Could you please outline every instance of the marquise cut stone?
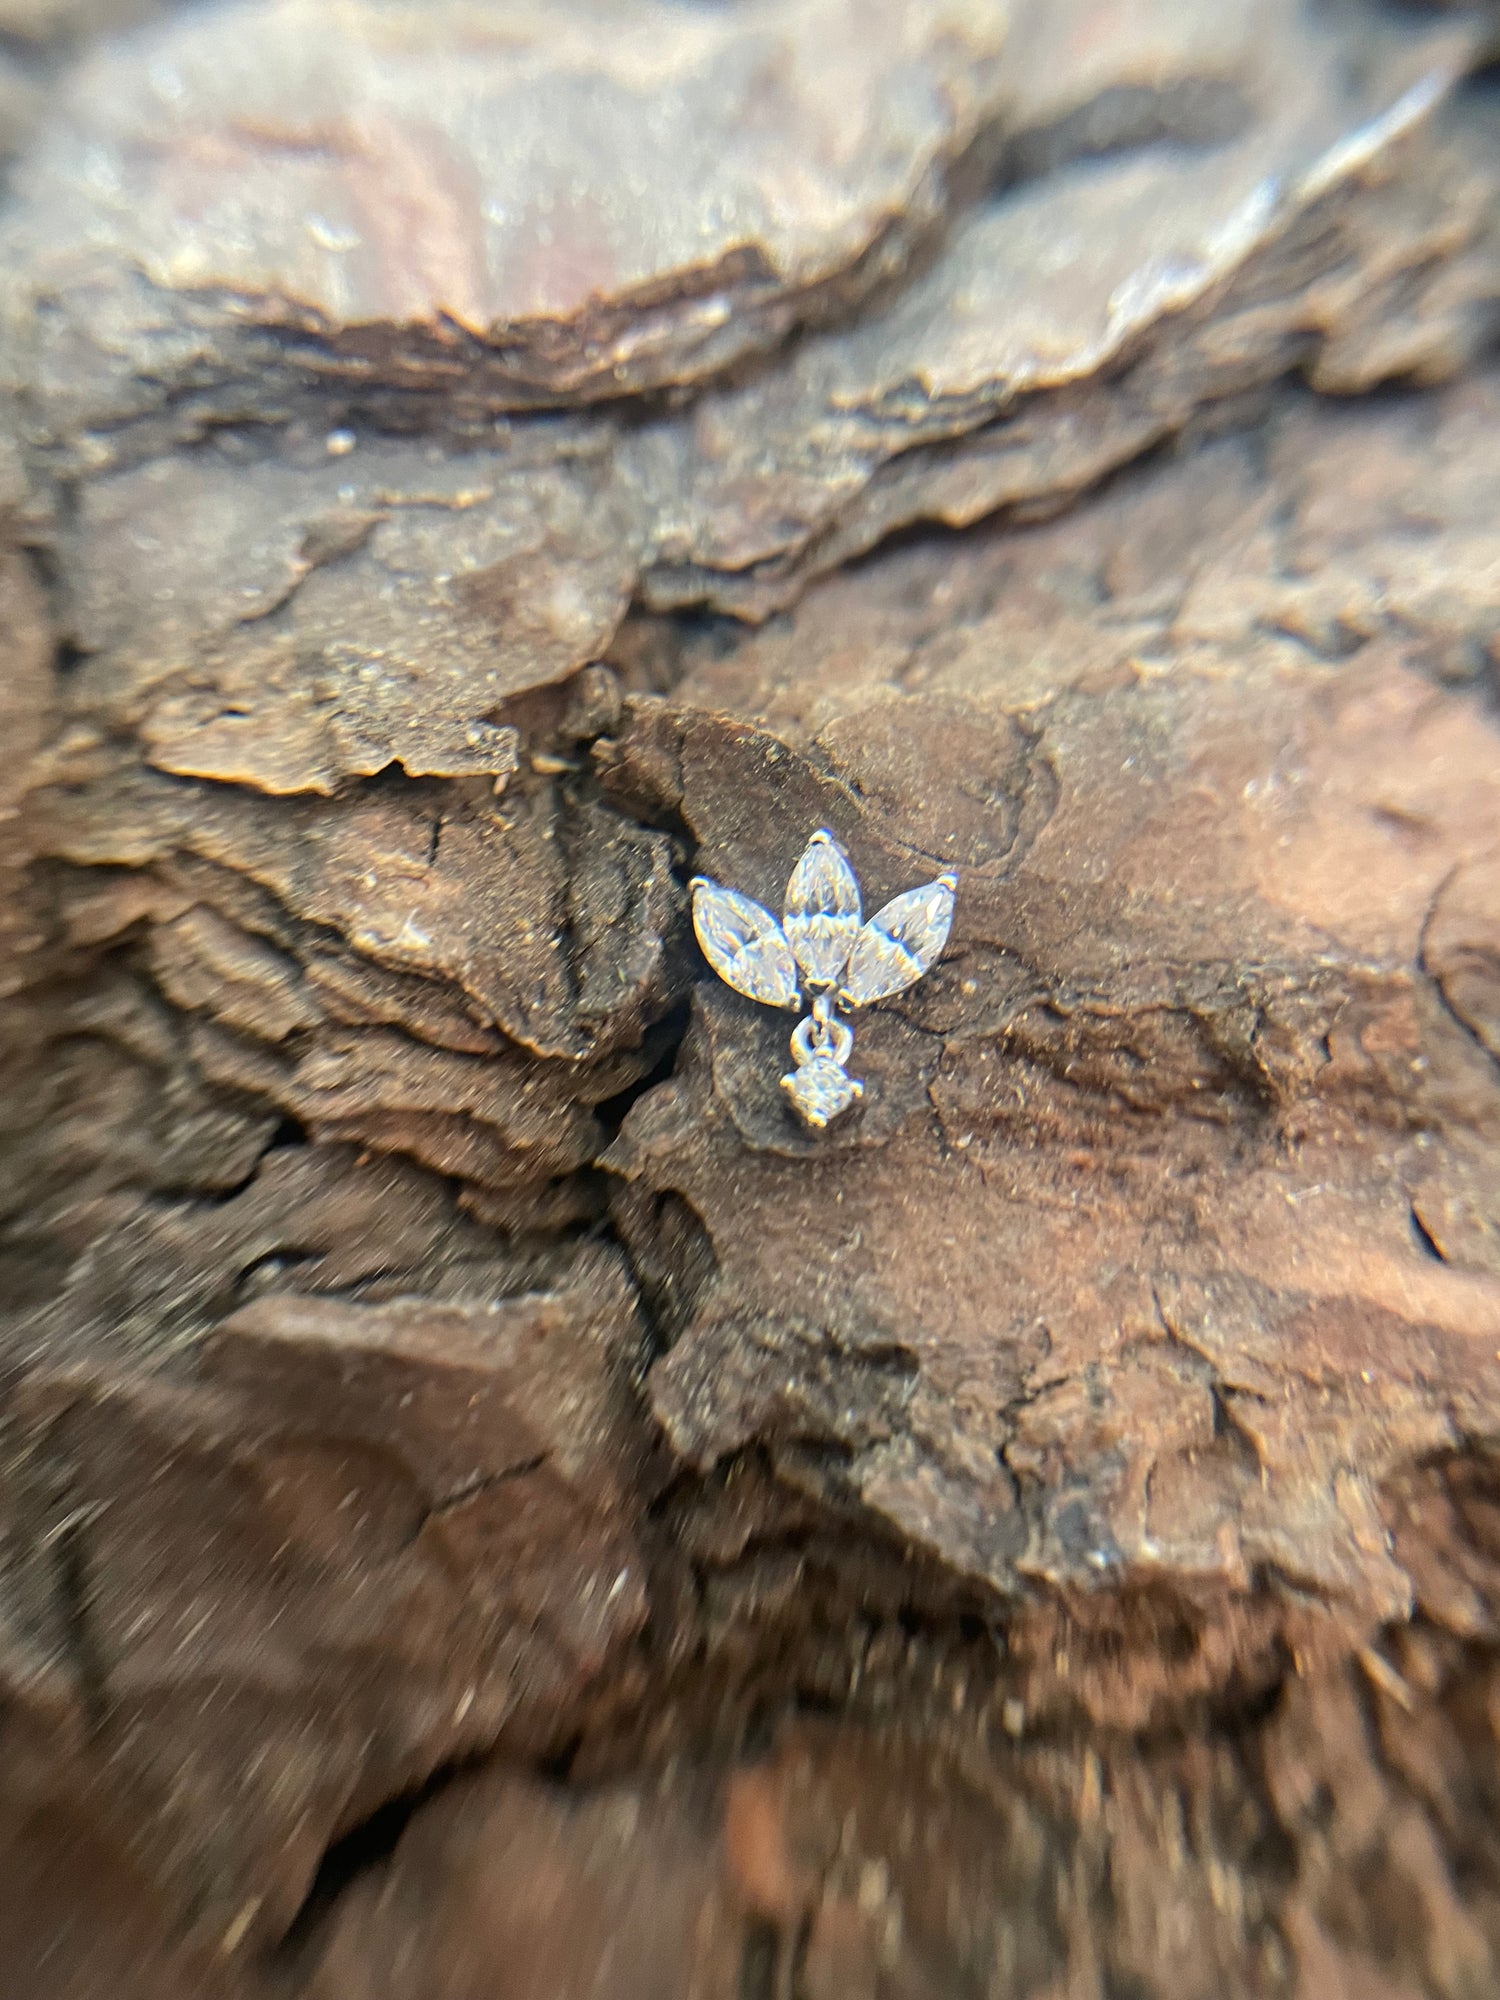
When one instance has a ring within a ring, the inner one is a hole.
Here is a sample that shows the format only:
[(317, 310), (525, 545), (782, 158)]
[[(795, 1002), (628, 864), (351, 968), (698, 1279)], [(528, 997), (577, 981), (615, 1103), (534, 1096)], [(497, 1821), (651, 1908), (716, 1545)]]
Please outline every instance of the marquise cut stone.
[(843, 852), (826, 828), (814, 834), (791, 874), (786, 891), (784, 932), (805, 978), (813, 986), (835, 986), (844, 970), (860, 927), (861, 905), (858, 882)]
[(861, 1007), (905, 990), (923, 976), (940, 957), (951, 929), (956, 885), (953, 877), (946, 876), (892, 898), (859, 932), (850, 955), (840, 997), (849, 1007)]
[(751, 898), (699, 877), (693, 884), (693, 923), (699, 943), (712, 969), (733, 989), (752, 1000), (775, 1007), (794, 1007), (799, 1001), (797, 965), (785, 936), (771, 913)]

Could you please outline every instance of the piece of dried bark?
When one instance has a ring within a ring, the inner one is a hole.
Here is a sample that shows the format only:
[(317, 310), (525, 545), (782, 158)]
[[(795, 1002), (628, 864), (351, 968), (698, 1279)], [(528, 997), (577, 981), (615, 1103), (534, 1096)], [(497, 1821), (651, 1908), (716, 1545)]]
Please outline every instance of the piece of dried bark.
[[(160, 1270), (174, 1238), (189, 1258), (181, 1283), (199, 1318), (221, 1311), (225, 1248), (269, 1275), (276, 1259), (298, 1264), (299, 1296), (274, 1291), (220, 1319), (207, 1343), (185, 1348), (160, 1298), (130, 1300), (155, 1350), (150, 1366), (117, 1341), (125, 1274), (95, 1303), (106, 1338), (70, 1356), (65, 1336), (10, 1403), (16, 1448), (5, 1468), (17, 1552), (0, 1581), (7, 1604), (77, 1591), (64, 1656), (79, 1714), (109, 1736), (107, 1769), (80, 1758), (59, 1775), (104, 1839), (195, 1910), (195, 1935), (215, 1942), (252, 1900), (251, 1938), (277, 1935), (291, 1919), (332, 1836), (380, 1800), (503, 1732), (542, 1743), (639, 1625), (645, 1604), (628, 1503), (645, 1443), (630, 1395), (641, 1335), (617, 1257), (586, 1251), (538, 1290), (507, 1296), (501, 1259), (450, 1262), (446, 1297), (440, 1244), (460, 1226), (433, 1206), (393, 1241), (395, 1187), (332, 1154), (270, 1166), (226, 1211), (158, 1206), (115, 1225), (137, 1271)], [(309, 1297), (306, 1281), (346, 1289), (362, 1270), (385, 1284), (387, 1297)], [(393, 1260), (406, 1260), (422, 1296), (404, 1296), (389, 1282)]]
[(404, 1154), (510, 1204), (510, 1225), (578, 1213), (578, 1195), (559, 1185), (595, 1155), (601, 1135), (588, 1107), (617, 1095), (658, 1059), (653, 1026), (671, 1006), (681, 975), (666, 944), (681, 920), (667, 842), (597, 805), (567, 804), (553, 779), (526, 774), (497, 802), (487, 787), (401, 786), (359, 800), (275, 802), (242, 790), (175, 783), (127, 768), (118, 778), (52, 797), (52, 851), (114, 875), (98, 890), (79, 882), (64, 892), (64, 915), (79, 943), (135, 936), (157, 990), (187, 1022), (174, 1030), (195, 1073), (238, 1101), (292, 1116), (311, 1134)]
[(871, 12), (842, 0), (770, 0), (722, 15), (640, 2), (597, 10), (556, 0), (487, 22), (456, 6), (226, 9), (172, 23), (129, 53), (97, 56), (76, 79), (65, 118), (25, 171), (26, 204), (47, 220), (32, 289), (90, 297), (75, 245), (141, 276), (141, 287), (109, 283), (112, 326), (78, 324), (79, 339), (116, 350), (108, 372), (128, 400), (169, 398), (186, 389), (223, 405), (245, 382), (285, 396), (338, 384), (354, 404), (440, 401), (445, 416), (602, 397), (694, 379), (772, 345), (803, 318), (851, 303), (901, 265), (942, 209), (949, 170), (992, 111), (1006, 7), (909, 0)]
[[(1300, 365), (1337, 387), (1457, 365), (1481, 338), (1499, 292), (1490, 224), (1499, 153), (1478, 111), (1456, 138), (1423, 122), (1475, 51), (1471, 31), (1449, 27), (1376, 36), (1350, 81), (1348, 30), (1308, 22), (1289, 4), (1271, 32), (1232, 9), (1209, 30), (1174, 12), (1141, 15), (1100, 35), (1090, 11), (1066, 10), (999, 65), (997, 92), (1033, 174), (960, 211), (930, 268), (860, 321), (812, 336), (738, 386), (710, 393), (685, 414), (622, 427), (610, 416), (513, 423), (497, 434), (452, 372), (440, 372), (419, 422), (446, 439), (483, 420), (484, 447), (456, 453), (369, 432), (396, 410), (363, 406), (336, 375), (287, 392), (267, 355), (235, 356), (247, 320), (213, 289), (153, 295), (135, 332), (116, 294), (138, 295), (129, 245), (89, 234), (101, 186), (64, 147), (21, 205), (11, 312), (13, 355), (32, 447), (86, 477), (64, 514), (59, 553), (70, 596), (69, 639), (91, 657), (70, 698), (91, 725), (135, 730), (157, 768), (280, 792), (323, 791), (382, 769), (507, 781), (520, 755), (518, 699), (564, 679), (604, 651), (637, 586), (658, 606), (701, 599), (757, 617), (795, 597), (806, 580), (918, 518), (963, 523), (999, 508), (1049, 507), (1211, 407)], [(1239, 110), (1181, 143), (1171, 109), (1190, 91), (1229, 92)], [(362, 396), (404, 395), (404, 364), (384, 347), (360, 360)], [(265, 238), (283, 298), (295, 293), (301, 221)], [(110, 58), (149, 97), (157, 74), (141, 53)], [(758, 29), (735, 16), (713, 32), (754, 42)], [(207, 434), (208, 448), (164, 458), (166, 447)], [(211, 17), (172, 34), (209, 37)]]
[[(1239, 51), (1232, 73), (1246, 105), (1244, 129), (1203, 148), (1164, 143), (1065, 165), (981, 203), (956, 221), (942, 257), (894, 302), (850, 331), (809, 339), (780, 371), (704, 397), (696, 407), (684, 492), (644, 587), (659, 607), (700, 600), (756, 618), (796, 598), (808, 575), (834, 568), (916, 519), (962, 526), (1002, 508), (1050, 508), (1183, 426), (1193, 413), (1302, 366), (1314, 369), (1327, 343), (1331, 386), (1350, 374), (1371, 293), (1388, 309), (1397, 277), (1482, 244), (1487, 269), (1468, 269), (1463, 294), (1493, 286), (1492, 211), (1499, 171), (1493, 138), (1429, 164), (1422, 124), (1467, 60), (1463, 37), (1378, 41), (1354, 80), (1340, 38), (1292, 6), (1279, 10), (1275, 29)], [(1388, 373), (1410, 365), (1392, 329), (1383, 352)], [(1367, 333), (1363, 340), (1365, 387), (1379, 366)]]
[[(811, 2000), (912, 2000), (1131, 1990), (1189, 2000), (1318, 1990), (1382, 1996), (1485, 1991), (1493, 1970), (1495, 1843), (1487, 1824), (1500, 1779), (1486, 1705), (1495, 1699), (1495, 1661), (1429, 1629), (1327, 1677), (1289, 1682), (1280, 1711), (1259, 1727), (1242, 1720), (1183, 1739), (1010, 1740), (942, 1749), (889, 1723), (870, 1729), (805, 1718), (781, 1730), (769, 1754), (718, 1777), (561, 1791), (498, 1773), (463, 1784), (416, 1816), (389, 1861), (379, 1861), (336, 1915), (314, 1988), (319, 2000), (394, 2000), (418, 1966), (424, 2000), (476, 2000), (487, 1991), (475, 1941), (509, 1963), (531, 1943), (529, 1912), (509, 1890), (521, 1826), (551, 1862), (540, 1896), (578, 1891), (590, 1913), (610, 1884), (632, 1882), (641, 1844), (663, 1870), (665, 1893), (654, 1905), (649, 1944), (690, 1991), (708, 1938), (723, 1946), (729, 1915), (739, 1922), (739, 1990), (775, 1991), (793, 1977)], [(574, 1992), (581, 1958), (602, 2000), (639, 1991), (586, 1921), (569, 1926), (575, 1959), (524, 1956), (536, 1996)], [(1461, 1549), (1493, 1500), (1493, 1479), (1448, 1481), (1440, 1470), (1405, 1496), (1414, 1508), (1446, 1512)], [(704, 1828), (695, 1869), (684, 1869), (666, 1829), (677, 1814)], [(927, 1663), (955, 1709), (966, 1691), (959, 1661)], [(1467, 1863), (1466, 1894), (1455, 1893), (1449, 1862), (1455, 1844)], [(647, 1944), (634, 1924), (618, 1924), (627, 1954)], [(1477, 1574), (1494, 1590), (1493, 1545)], [(733, 1974), (720, 1970), (711, 1993), (734, 1991)]]
[[(719, 1766), (799, 1702), (840, 1710), (840, 1726), (729, 1782), (724, 1853), (745, 1918), (740, 1985), (834, 1994), (1326, 1990), (1482, 1993), (1500, 1956), (1493, 1729), (1500, 1113), (1494, 1056), (1496, 386), (1488, 377), (1334, 413), (1299, 392), (1245, 439), (1187, 443), (1047, 528), (922, 539), (806, 590), (818, 566), (914, 519), (1049, 504), (1220, 400), (1294, 368), (1348, 389), (1462, 366), (1494, 312), (1493, 140), (1481, 90), (1441, 123), (1399, 87), (1388, 24), (1083, 5), (1033, 14), (985, 82), (1002, 174), (1038, 176), (955, 218), (915, 277), (688, 409), (523, 421), (485, 442), (495, 377), (422, 375), (431, 355), (382, 350), (351, 390), (203, 296), (170, 297), (57, 221), (91, 206), (76, 153), (32, 211), (11, 355), (36, 470), (63, 474), (55, 549), (63, 627), (79, 644), (40, 833), (58, 927), (22, 1055), (38, 1086), (6, 1158), (0, 1524), (0, 1849), (10, 1882), (92, 1866), (99, 1950), (44, 1899), (14, 1917), (9, 1959), (99, 1989), (115, 1957), (190, 1927), (225, 1982), (295, 1981), (265, 1962), (338, 1838), (470, 1753), (569, 1766), (575, 1803), (513, 1780), (499, 1816), (458, 1790), (330, 1921), (327, 1968), (356, 1993), (413, 1945), (469, 1978), (476, 1897), (534, 1857), (509, 1817), (542, 1831), (563, 1898), (642, 1912), (640, 1928), (571, 1926), (560, 1979), (672, 1979), (727, 1905), (667, 1807), (641, 1810), (669, 1895), (648, 1907), (608, 1828), (685, 1743)], [(687, 967), (672, 869), (689, 861), (772, 901), (810, 828), (848, 839), (872, 901), (950, 864), (961, 876), (954, 951), (923, 987), (859, 1024), (864, 1116), (818, 1145), (788, 1123), (778, 1088), (786, 1027), (704, 984), (672, 1071), (611, 1128), (664, 1049)], [(959, 274), (997, 217), (1074, 214), (1086, 248), (1189, 175), (1213, 198), (1161, 221), (1213, 277), (1187, 308), (1164, 283), (1133, 327), (1141, 365), (1096, 337), (1139, 257), (1100, 258), (1069, 323), (1122, 373), (1039, 394), (1019, 473), (996, 486), (1029, 281), (963, 342)], [(754, 568), (688, 579), (726, 604), (802, 603), (751, 637), (716, 621), (637, 626), (615, 648), (635, 698), (596, 665), (644, 564), (696, 563), (689, 498), (718, 459), (743, 470), (723, 515)], [(798, 427), (740, 434), (819, 355), (858, 360), (892, 324), (922, 337), (848, 377), (869, 447), (800, 472)], [(1243, 263), (1218, 253), (1261, 165), (1321, 161), (1332, 193), (1299, 184)], [(746, 298), (714, 350), (663, 346), (684, 378), (836, 297)], [(631, 1265), (573, 1241), (604, 1160)], [(1446, 85), (1462, 64), (1428, 22), (1405, 43)], [(482, 1935), (530, 1950), (526, 1888)], [(884, 1712), (920, 1738), (908, 1753), (852, 1727)], [(729, 49), (756, 10), (697, 22)], [(853, 257), (837, 284), (845, 308), (874, 271)], [(1308, 116), (1278, 153), (1278, 103)]]
[(609, 439), (580, 436), (571, 452), (529, 433), (511, 450), (449, 457), (430, 447), (368, 441), (340, 456), (320, 443), (269, 456), (208, 451), (100, 479), (87, 486), (59, 549), (69, 577), (74, 642), (98, 660), (78, 682), (75, 701), (109, 725), (133, 724), (158, 769), (281, 793), (332, 792), (343, 780), (397, 766), (411, 776), (486, 776), (500, 793), (518, 766), (519, 736), (502, 718), (508, 699), (566, 677), (605, 645), (629, 601), (639, 529), (609, 457)]
[[(1051, 526), (923, 541), (812, 589), (796, 613), (726, 648), (719, 632), (677, 634), (669, 700), (633, 698), (594, 760), (608, 795), (651, 820), (683, 827), (712, 873), (773, 901), (806, 828), (827, 822), (849, 843), (871, 901), (944, 864), (961, 876), (955, 950), (921, 988), (860, 1024), (868, 1112), (818, 1145), (789, 1125), (776, 1088), (784, 1027), (705, 984), (673, 1077), (637, 1104), (608, 1160), (622, 1180), (617, 1219), (669, 1347), (647, 1380), (652, 1406), (688, 1473), (658, 1524), (649, 1650), (608, 1695), (616, 1714), (660, 1710), (662, 1738), (800, 1689), (842, 1704), (886, 1701), (936, 1727), (952, 1682), (986, 1744), (1055, 1737), (1060, 1810), (1092, 1783), (1074, 1725), (1133, 1728), (1271, 1701), (1292, 1654), (1329, 1703), (1351, 1651), (1379, 1660), (1412, 1616), (1484, 1632), (1488, 1600), (1400, 1498), (1436, 1459), (1462, 1479), (1496, 1433), (1497, 1267), (1481, 1252), (1499, 1209), (1495, 1068), (1483, 1041), (1490, 944), (1479, 863), (1500, 841), (1482, 578), (1493, 531), (1497, 388), (1486, 380), (1347, 412), (1291, 396), (1263, 431), (1162, 461)], [(278, 802), (132, 776), (70, 821), (73, 860), (132, 870), (72, 905), (81, 938), (147, 920), (163, 985), (269, 1051), (304, 1033), (305, 1006), (387, 1007), (410, 1041), (494, 1064), (462, 996), (479, 974), (435, 957), (421, 974), (339, 942), (353, 908), (313, 829), (352, 810), (341, 801)], [(191, 1343), (228, 1310), (221, 1273), (249, 1267), (255, 1284), (464, 1297), (466, 1251), (442, 1278), (419, 1179), (391, 1184), (335, 1264), (305, 1207), (330, 1158), (287, 1150), (287, 1198), (266, 1222), (262, 1199), (76, 1217), (79, 1263), (51, 1317), (28, 1320), (12, 1349), (65, 1355), (64, 1327), (81, 1330), (84, 1379), (109, 1328)], [(1234, 1878), (1256, 1923), (1221, 1918), (1200, 1877), (1181, 1882), (1182, 1912), (1223, 1991), (1249, 1980), (1277, 1915), (1299, 1964), (1335, 1950), (1337, 1858), (1291, 1902), (1251, 1859)], [(194, 1448), (184, 1479), (209, 1481), (229, 1433), (137, 1364), (64, 1455), (109, 1470), (115, 1421), (145, 1424), (147, 1458)], [(211, 1908), (227, 1931), (247, 1881), (272, 1899), (247, 1935), (274, 1934), (317, 1857), (248, 1805)], [(570, 1562), (594, 1543), (559, 1495), (520, 1510), (477, 1538), (461, 1602), (478, 1601), (541, 1522), (566, 1522)], [(1110, 1782), (1141, 1801), (1097, 1832), (1099, 1864), (1149, 1882), (1160, 1774), (1125, 1762)], [(1122, 1928), (1091, 1906), (1038, 1954), (1098, 1953), (1160, 1982), (1144, 1906)], [(514, 1601), (524, 1621), (549, 1610), (594, 1675), (578, 1575), (559, 1559)], [(811, 1921), (810, 1978), (873, 1947), (836, 1881)], [(204, 1792), (151, 1863), (162, 1895), (178, 1895), (214, 1808)], [(402, 1738), (361, 1799), (426, 1775), (452, 1737)], [(244, 1348), (247, 1394), (311, 1405), (261, 1337)], [(137, 1716), (144, 1785), (184, 1734), (171, 1706)], [(1386, 1871), (1423, 1869), (1437, 1898), (1446, 1851), (1414, 1820)], [(308, 1767), (326, 1839), (349, 1758), (323, 1745)], [(408, 1725), (426, 1670), (399, 1654), (390, 1698)], [(1265, 1837), (1325, 1840), (1289, 1795)], [(538, 1680), (540, 1717), (573, 1714), (562, 1670)], [(383, 1259), (384, 1234), (410, 1202), (418, 1237)], [(537, 1726), (487, 1709), (473, 1737)], [(621, 1501), (621, 1531), (641, 1532), (639, 1486)], [(231, 1741), (268, 1741), (258, 1710)], [(1440, 1949), (1433, 1915), (1412, 1953)]]
[[(1500, 1213), (1500, 1095), (1483, 1037), (1492, 924), (1465, 863), (1500, 846), (1500, 739), (1477, 686), (1445, 693), (1431, 676), (1434, 633), (1474, 619), (1442, 596), (1450, 541), (1490, 533), (1497, 398), (1491, 381), (1369, 419), (1292, 409), (1269, 432), (1270, 492), (1238, 442), (1185, 458), (1051, 528), (957, 544), (930, 541), (811, 592), (793, 616), (732, 650), (688, 645), (673, 696), (634, 700), (618, 741), (598, 748), (607, 789), (686, 823), (707, 873), (763, 898), (810, 825), (832, 826), (874, 901), (939, 864), (960, 874), (955, 944), (943, 968), (859, 1029), (870, 1110), (820, 1143), (799, 1134), (767, 1085), (782, 1037), (770, 1016), (704, 987), (674, 1080), (633, 1109), (609, 1161), (633, 1184), (621, 1227), (651, 1237), (643, 1190), (683, 1205), (711, 1247), (711, 1273), (649, 1386), (678, 1451), (703, 1469), (754, 1444), (787, 1454), (784, 1475), (842, 1507), (853, 1498), (958, 1574), (1025, 1606), (1034, 1583), (1093, 1598), (1168, 1574), (1260, 1608), (1268, 1572), (1298, 1580), (1280, 1605), (1304, 1654), (1407, 1613), (1412, 1585), (1386, 1549), (1377, 1496), (1402, 1467), (1496, 1429), (1500, 1294), (1479, 1261), (1444, 1263), (1413, 1229), (1411, 1187), (1460, 1174), (1469, 1202)], [(1017, 1696), (1030, 1713), (1054, 1700), (1133, 1725), (1225, 1670), (1222, 1658), (1119, 1660), (1117, 1634)], [(1304, 567), (1293, 554), (1324, 518), (1341, 539), (1316, 570), (1318, 589), (1382, 594), (1348, 663), (1313, 653), (1284, 610)], [(1428, 548), (1411, 536), (1410, 465), (1433, 454)], [(1361, 486), (1337, 455), (1359, 434)]]

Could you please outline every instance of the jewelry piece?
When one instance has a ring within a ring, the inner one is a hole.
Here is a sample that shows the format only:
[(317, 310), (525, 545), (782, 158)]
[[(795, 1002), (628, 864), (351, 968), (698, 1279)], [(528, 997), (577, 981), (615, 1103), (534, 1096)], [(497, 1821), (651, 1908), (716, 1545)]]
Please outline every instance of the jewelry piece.
[(694, 928), (706, 959), (722, 980), (747, 998), (778, 1008), (802, 1008), (799, 972), (811, 996), (810, 1010), (791, 1036), (795, 1068), (781, 1080), (803, 1122), (820, 1131), (863, 1095), (863, 1084), (845, 1071), (855, 1037), (835, 1009), (854, 1010), (903, 991), (926, 974), (942, 954), (951, 926), (957, 882), (951, 873), (895, 897), (862, 925), (860, 887), (844, 852), (828, 829), (814, 832), (788, 881), (782, 925), (755, 900), (700, 876), (691, 880)]

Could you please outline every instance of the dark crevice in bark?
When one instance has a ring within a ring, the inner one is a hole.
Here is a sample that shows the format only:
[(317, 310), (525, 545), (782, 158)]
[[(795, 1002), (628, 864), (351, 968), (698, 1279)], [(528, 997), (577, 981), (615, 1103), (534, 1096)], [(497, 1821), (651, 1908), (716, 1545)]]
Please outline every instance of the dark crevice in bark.
[(781, 1934), (775, 1926), (763, 1919), (753, 1918), (746, 1922), (738, 1987), (738, 2000), (784, 2000), (784, 1987), (780, 1975), (783, 1947)]
[(307, 1893), (274, 1950), (274, 1957), (288, 1969), (299, 1970), (311, 1963), (327, 1922), (357, 1880), (379, 1869), (392, 1856), (414, 1815), (473, 1767), (465, 1763), (443, 1764), (418, 1786), (387, 1799), (327, 1847)]
[[(290, 1113), (281, 1112), (274, 1127), (256, 1153), (253, 1162), (239, 1180), (227, 1186), (207, 1187), (197, 1182), (180, 1185), (163, 1182), (153, 1184), (149, 1191), (152, 1201), (162, 1204), (188, 1203), (208, 1209), (228, 1206), (252, 1187), (261, 1173), (270, 1154), (278, 1150), (297, 1148), (310, 1145), (310, 1136), (305, 1127)], [(265, 1108), (243, 1093), (226, 1090), (221, 1093), (225, 1101), (247, 1105), (254, 1109)]]
[(54, 1558), (59, 1607), (66, 1642), (88, 1728), (95, 1736), (106, 1727), (110, 1706), (107, 1669), (95, 1629), (92, 1610), (87, 1518), (75, 1512), (55, 1531)]
[(643, 1097), (674, 1074), (691, 1015), (691, 994), (681, 999), (648, 1031), (660, 1050), (647, 1072), (622, 1090), (594, 1106), (595, 1113), (609, 1140), (616, 1136), (633, 1106)]
[(423, 1521), (438, 1519), (481, 1494), (540, 1470), (547, 1463), (548, 1453), (539, 1453), (493, 1472), (473, 1479), (434, 1500), (426, 1510)]

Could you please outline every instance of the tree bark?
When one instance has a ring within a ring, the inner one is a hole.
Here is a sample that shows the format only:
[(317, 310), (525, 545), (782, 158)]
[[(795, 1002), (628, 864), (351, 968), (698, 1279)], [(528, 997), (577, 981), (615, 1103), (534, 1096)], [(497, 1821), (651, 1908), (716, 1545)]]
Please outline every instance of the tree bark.
[[(1180, 1), (707, 7), (263, 5), (184, 10), (110, 43), (75, 8), (23, 9), (35, 122), (4, 212), (0, 501), (0, 1952), (19, 2000), (472, 2000), (654, 1994), (749, 2000), (1066, 2000), (1486, 1996), (1500, 1980), (1500, 382), (1500, 128), (1481, 17)], [(959, 882), (951, 947), (925, 981), (858, 1022), (859, 1111), (813, 1137), (780, 1091), (790, 1022), (715, 982), (693, 945), (684, 885), (700, 872), (778, 908), (791, 861), (820, 825), (846, 845), (870, 908), (943, 870)]]

